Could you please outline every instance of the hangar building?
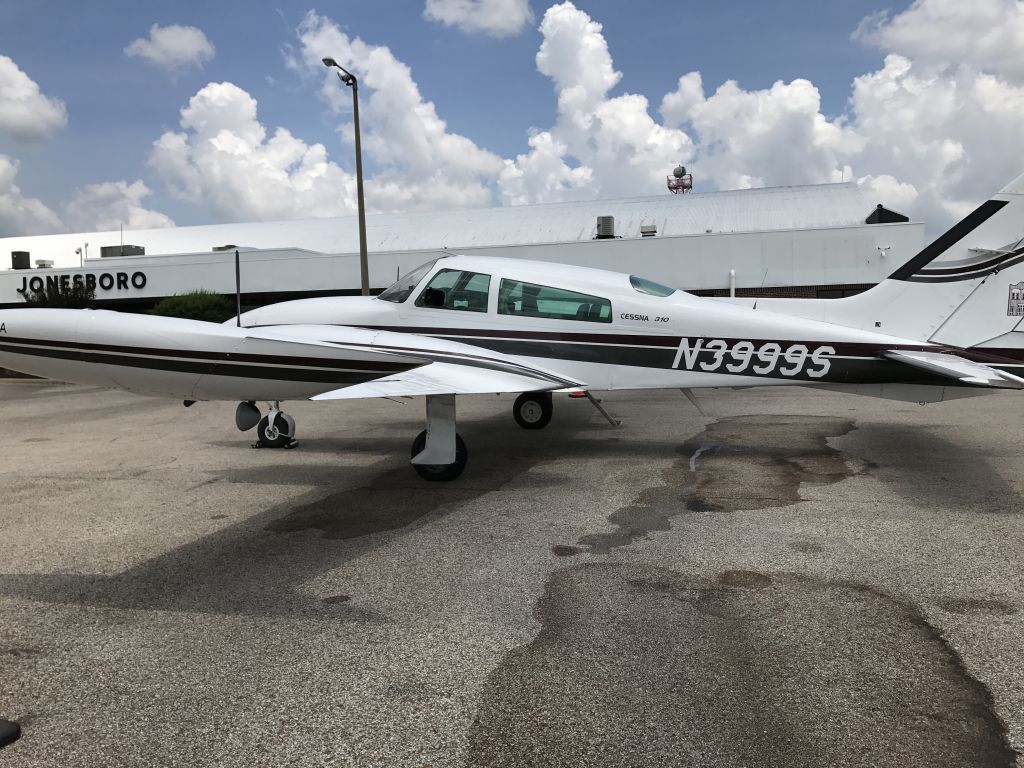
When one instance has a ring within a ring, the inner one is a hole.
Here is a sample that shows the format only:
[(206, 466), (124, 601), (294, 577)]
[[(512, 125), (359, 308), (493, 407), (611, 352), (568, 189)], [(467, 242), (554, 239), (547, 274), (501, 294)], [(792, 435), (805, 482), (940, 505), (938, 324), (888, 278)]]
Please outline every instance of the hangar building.
[[(625, 271), (705, 295), (833, 297), (851, 294), (875, 284), (922, 249), (925, 227), (868, 199), (855, 183), (839, 183), (467, 210), (378, 214), (366, 217), (371, 291), (383, 289), (404, 272), (445, 252), (524, 258)], [(201, 289), (233, 296), (235, 289), (234, 249), (240, 250), (242, 299), (248, 307), (293, 298), (359, 292), (358, 236), (356, 216), (304, 220), (210, 225), (158, 229), (0, 238), (0, 253), (11, 269), (0, 269), (0, 308), (22, 305), (25, 292), (52, 284), (95, 286), (97, 305), (144, 310), (165, 296)]]

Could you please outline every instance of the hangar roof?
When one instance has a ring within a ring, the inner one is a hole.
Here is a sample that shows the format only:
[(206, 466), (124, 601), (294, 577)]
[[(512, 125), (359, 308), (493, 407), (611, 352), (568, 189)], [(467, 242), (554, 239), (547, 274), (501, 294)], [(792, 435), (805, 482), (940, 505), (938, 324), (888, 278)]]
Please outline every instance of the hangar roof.
[[(640, 237), (640, 224), (655, 224), (658, 236), (862, 226), (877, 201), (867, 199), (854, 182), (822, 185), (765, 188), (611, 200), (594, 200), (467, 210), (375, 214), (367, 216), (367, 236), (369, 252), (439, 249), (463, 250), (475, 247), (592, 240), (595, 235), (597, 215), (614, 215), (616, 235), (627, 238)], [(358, 253), (358, 236), (356, 216), (333, 218), (194, 226), (124, 232), (124, 242), (145, 247), (147, 255), (204, 252), (225, 244), (259, 248), (299, 248), (326, 253)], [(106, 232), (0, 238), (0, 254), (15, 250), (29, 250), (32, 259), (47, 258), (65, 262), (84, 241), (89, 241), (89, 257), (99, 257), (99, 247), (121, 243), (120, 232)]]

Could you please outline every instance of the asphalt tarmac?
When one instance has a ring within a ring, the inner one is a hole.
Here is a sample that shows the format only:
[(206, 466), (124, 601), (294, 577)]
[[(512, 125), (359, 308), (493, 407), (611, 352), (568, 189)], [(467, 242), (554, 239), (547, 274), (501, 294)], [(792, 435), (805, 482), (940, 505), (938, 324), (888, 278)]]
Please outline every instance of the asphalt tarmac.
[(251, 449), (254, 436), (233, 429), (233, 403), (178, 403), (46, 382), (0, 381), (0, 717), (20, 722), (23, 737), (0, 752), (0, 765), (63, 768), (82, 766), (1013, 766), (1024, 743), (1024, 518), (1023, 400), (1011, 393), (925, 406), (788, 388), (699, 391), (696, 406), (676, 392), (608, 394), (603, 403), (623, 424), (612, 429), (587, 402), (558, 397), (553, 422), (543, 431), (523, 431), (512, 422), (510, 396), (460, 399), (460, 429), (470, 449), (468, 470), (453, 484), (425, 483), (406, 464), (411, 440), (423, 426), (423, 402), (289, 403), (300, 433), (295, 450)]

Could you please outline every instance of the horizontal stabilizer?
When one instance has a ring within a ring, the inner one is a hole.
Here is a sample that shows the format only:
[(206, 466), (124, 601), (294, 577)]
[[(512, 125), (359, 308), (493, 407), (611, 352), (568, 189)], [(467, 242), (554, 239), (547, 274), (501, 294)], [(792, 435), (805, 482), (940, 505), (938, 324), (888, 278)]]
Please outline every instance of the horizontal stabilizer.
[(919, 351), (892, 350), (881, 353), (886, 358), (913, 366), (966, 384), (999, 388), (1024, 389), (1024, 379), (989, 366), (946, 353)]
[(444, 362), (435, 362), (425, 366), (360, 384), (338, 389), (314, 396), (312, 400), (329, 400), (383, 397), (409, 397), (446, 394), (484, 394), (555, 390), (564, 388), (562, 384), (554, 383), (548, 378), (536, 378), (532, 376)]

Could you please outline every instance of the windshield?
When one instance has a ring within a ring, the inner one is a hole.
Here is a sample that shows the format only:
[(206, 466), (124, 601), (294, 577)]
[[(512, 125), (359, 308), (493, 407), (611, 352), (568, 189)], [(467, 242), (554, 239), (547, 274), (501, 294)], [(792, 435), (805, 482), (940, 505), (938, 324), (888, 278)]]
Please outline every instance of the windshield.
[(432, 268), (437, 260), (433, 260), (416, 268), (411, 272), (401, 277), (392, 285), (376, 297), (387, 302), (403, 303), (412, 293), (417, 285)]
[(645, 294), (661, 297), (667, 297), (674, 293), (676, 289), (668, 287), (653, 281), (633, 275), (630, 275), (630, 282), (634, 289)]

